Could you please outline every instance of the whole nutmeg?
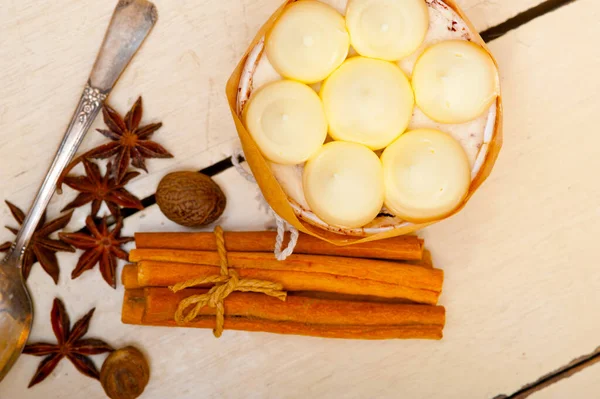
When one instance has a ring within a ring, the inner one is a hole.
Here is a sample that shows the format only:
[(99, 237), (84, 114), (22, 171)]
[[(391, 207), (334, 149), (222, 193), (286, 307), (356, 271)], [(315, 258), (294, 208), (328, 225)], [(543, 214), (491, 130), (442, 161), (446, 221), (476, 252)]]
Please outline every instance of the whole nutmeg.
[(149, 380), (150, 373), (149, 366), (143, 354), (136, 348), (129, 346), (113, 352), (107, 357), (102, 366), (100, 373), (100, 381), (103, 388), (108, 397), (112, 399), (133, 399), (139, 397), (144, 390)]
[(189, 227), (197, 227), (210, 224), (218, 219), (224, 211), (226, 204), (226, 197), (218, 185), (209, 177), (200, 173), (183, 171), (167, 174), (159, 183), (156, 194), (156, 201), (163, 214), (172, 221), (178, 224)]

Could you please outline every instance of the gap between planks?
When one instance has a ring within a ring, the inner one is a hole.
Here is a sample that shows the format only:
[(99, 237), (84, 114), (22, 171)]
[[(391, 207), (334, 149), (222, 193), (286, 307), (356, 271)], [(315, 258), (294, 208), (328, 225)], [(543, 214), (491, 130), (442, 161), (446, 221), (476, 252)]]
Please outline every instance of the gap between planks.
[(544, 15), (576, 1), (577, 0), (548, 0), (526, 10), (507, 20), (495, 26), (489, 28), (484, 31), (480, 32), (481, 38), (487, 43), (501, 37), (507, 33), (524, 25), (531, 21)]
[(600, 346), (595, 351), (590, 354), (582, 356), (573, 360), (568, 364), (548, 374), (543, 376), (536, 381), (523, 387), (518, 391), (508, 396), (504, 395), (498, 395), (493, 399), (524, 399), (535, 393), (540, 391), (561, 380), (566, 379), (590, 366), (600, 362)]

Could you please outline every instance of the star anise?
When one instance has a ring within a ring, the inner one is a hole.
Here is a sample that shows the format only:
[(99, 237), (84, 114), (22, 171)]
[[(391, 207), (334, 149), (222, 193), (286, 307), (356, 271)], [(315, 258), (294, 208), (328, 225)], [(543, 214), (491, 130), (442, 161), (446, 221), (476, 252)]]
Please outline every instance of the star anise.
[(91, 310), (70, 328), (70, 319), (61, 300), (55, 297), (51, 313), (51, 321), (53, 332), (57, 339), (57, 344), (39, 343), (26, 345), (23, 353), (38, 356), (46, 356), (40, 363), (29, 384), (31, 387), (44, 380), (56, 367), (62, 358), (67, 357), (80, 372), (92, 378), (99, 379), (99, 373), (96, 367), (88, 355), (94, 355), (114, 351), (112, 347), (100, 339), (82, 339), (88, 330), (95, 308)]
[(80, 193), (73, 201), (63, 208), (63, 211), (76, 208), (92, 202), (92, 216), (96, 216), (103, 201), (106, 203), (112, 215), (118, 217), (120, 213), (120, 207), (127, 208), (143, 209), (143, 206), (139, 199), (126, 190), (124, 187), (129, 181), (139, 175), (139, 172), (128, 172), (119, 180), (113, 176), (113, 167), (112, 163), (108, 162), (106, 173), (102, 176), (98, 165), (84, 158), (83, 162), (87, 176), (68, 176), (64, 179), (64, 183), (70, 187), (80, 192)]
[[(54, 281), (57, 285), (60, 272), (56, 255), (57, 252), (76, 252), (69, 244), (62, 241), (49, 238), (51, 234), (65, 227), (70, 221), (73, 212), (47, 223), (45, 213), (40, 221), (32, 238), (23, 256), (22, 269), (23, 279), (27, 279), (34, 264), (38, 261), (46, 272)], [(22, 224), (25, 218), (24, 212), (16, 206), (8, 201), (6, 201), (11, 213), (18, 223)], [(10, 248), (12, 244), (8, 242), (0, 245), (0, 252), (7, 252)], [(19, 230), (8, 226), (6, 228), (16, 235)]]
[(116, 258), (127, 260), (129, 255), (120, 247), (125, 243), (133, 241), (134, 237), (121, 237), (120, 234), (122, 227), (122, 219), (119, 218), (116, 225), (113, 230), (109, 232), (106, 219), (107, 218), (103, 218), (98, 227), (91, 216), (86, 219), (87, 229), (90, 233), (60, 233), (61, 239), (79, 249), (85, 250), (71, 276), (74, 279), (80, 276), (84, 271), (92, 269), (98, 262), (99, 264), (101, 273), (105, 281), (114, 288), (116, 288), (115, 270), (117, 262)]
[(140, 96), (131, 109), (124, 118), (106, 103), (103, 108), (103, 117), (108, 129), (96, 129), (102, 134), (113, 141), (86, 152), (71, 162), (61, 177), (60, 182), (64, 181), (64, 176), (76, 165), (86, 159), (105, 159), (116, 155), (115, 163), (117, 167), (114, 171), (117, 182), (125, 176), (130, 165), (148, 172), (145, 162), (147, 158), (170, 158), (174, 157), (164, 147), (153, 141), (149, 140), (154, 133), (161, 127), (162, 123), (154, 123), (139, 127), (143, 112), (142, 99)]

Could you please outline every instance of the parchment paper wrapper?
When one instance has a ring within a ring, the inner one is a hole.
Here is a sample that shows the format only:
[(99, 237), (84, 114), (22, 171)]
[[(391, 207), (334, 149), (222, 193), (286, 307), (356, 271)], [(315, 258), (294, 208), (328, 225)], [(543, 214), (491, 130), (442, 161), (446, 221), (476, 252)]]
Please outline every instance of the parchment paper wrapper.
[[(276, 213), (299, 230), (303, 232), (337, 245), (346, 245), (383, 239), (408, 234), (439, 221), (443, 219), (417, 224), (406, 224), (384, 232), (364, 237), (348, 236), (329, 232), (298, 219), (285, 193), (271, 171), (268, 161), (264, 158), (256, 144), (244, 126), (237, 112), (237, 98), (241, 76), (249, 53), (265, 35), (282, 12), (285, 6), (295, 0), (288, 0), (271, 16), (258, 32), (228, 81), (226, 88), (226, 93), (231, 111), (247, 162), (266, 200)], [(492, 139), (489, 143), (486, 157), (483, 165), (472, 182), (468, 193), (463, 203), (448, 217), (462, 209), (470, 198), (490, 174), (497, 158), (502, 145), (502, 125), (503, 113), (501, 96), (498, 96), (497, 105), (496, 122)], [(464, 21), (471, 31), (473, 36), (472, 41), (479, 44), (489, 52), (488, 48), (466, 16), (453, 0), (444, 0), (444, 3), (451, 7)]]

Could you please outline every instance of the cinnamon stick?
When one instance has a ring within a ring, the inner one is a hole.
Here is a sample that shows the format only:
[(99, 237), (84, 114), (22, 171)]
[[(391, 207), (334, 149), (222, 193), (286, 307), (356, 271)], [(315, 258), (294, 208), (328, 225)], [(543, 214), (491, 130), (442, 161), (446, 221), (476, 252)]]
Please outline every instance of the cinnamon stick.
[[(421, 260), (423, 251), (423, 241), (415, 236), (402, 236), (371, 242), (346, 246), (336, 246), (306, 234), (300, 233), (294, 252), (298, 254), (314, 254), (349, 257), (400, 260)], [(216, 245), (213, 233), (203, 233), (135, 233), (135, 239), (137, 248), (173, 249), (201, 251), (216, 251)], [(233, 252), (273, 252), (276, 236), (276, 232), (225, 232), (225, 239), (228, 251)]]
[[(259, 264), (256, 268), (239, 268), (231, 267), (242, 279), (251, 279), (264, 280), (282, 284), (286, 291), (310, 291), (369, 296), (384, 298), (405, 298), (417, 303), (436, 304), (439, 297), (440, 291), (408, 287), (400, 284), (394, 284), (368, 279), (362, 279), (326, 273), (312, 273), (297, 271), (286, 271), (266, 269), (261, 269)], [(123, 270), (122, 280), (126, 289), (130, 289), (142, 287), (165, 287), (173, 285), (179, 282), (199, 278), (204, 278), (219, 274), (219, 267), (215, 266), (188, 264), (180, 264), (152, 261), (141, 261), (136, 265), (127, 265)]]
[[(235, 292), (231, 294), (224, 303), (225, 307), (225, 329), (255, 331), (337, 338), (372, 339), (406, 338), (441, 339), (443, 326), (445, 322), (445, 311), (443, 307), (415, 305), (325, 300), (290, 295), (285, 303), (261, 294)], [(147, 288), (135, 290), (126, 290), (124, 299), (122, 319), (124, 323), (148, 325), (176, 326), (173, 316), (179, 302), (187, 296), (205, 293), (207, 290), (199, 289), (185, 290), (175, 294), (164, 288)], [(208, 307), (201, 310), (201, 317), (185, 326), (201, 328), (213, 328), (215, 324), (214, 317), (214, 309)]]
[(133, 264), (128, 264), (124, 266), (121, 275), (121, 281), (125, 289), (130, 289), (141, 288), (142, 286), (138, 281), (138, 269), (137, 265)]
[[(271, 254), (254, 252), (228, 252), (229, 266), (239, 269), (255, 269), (304, 272), (305, 273), (320, 273), (364, 279), (396, 284), (406, 287), (441, 292), (443, 280), (443, 274), (442, 270), (389, 261), (326, 256), (293, 254), (284, 261), (277, 261)], [(182, 263), (217, 266), (221, 263), (217, 252), (175, 250), (163, 249), (135, 249), (130, 252), (130, 262), (151, 261), (158, 261), (172, 264), (177, 263), (171, 267), (177, 267)]]
[(432, 268), (433, 266), (433, 261), (431, 252), (428, 249), (424, 249), (422, 255), (422, 259), (419, 261), (413, 261), (407, 262), (407, 263), (424, 267)]

